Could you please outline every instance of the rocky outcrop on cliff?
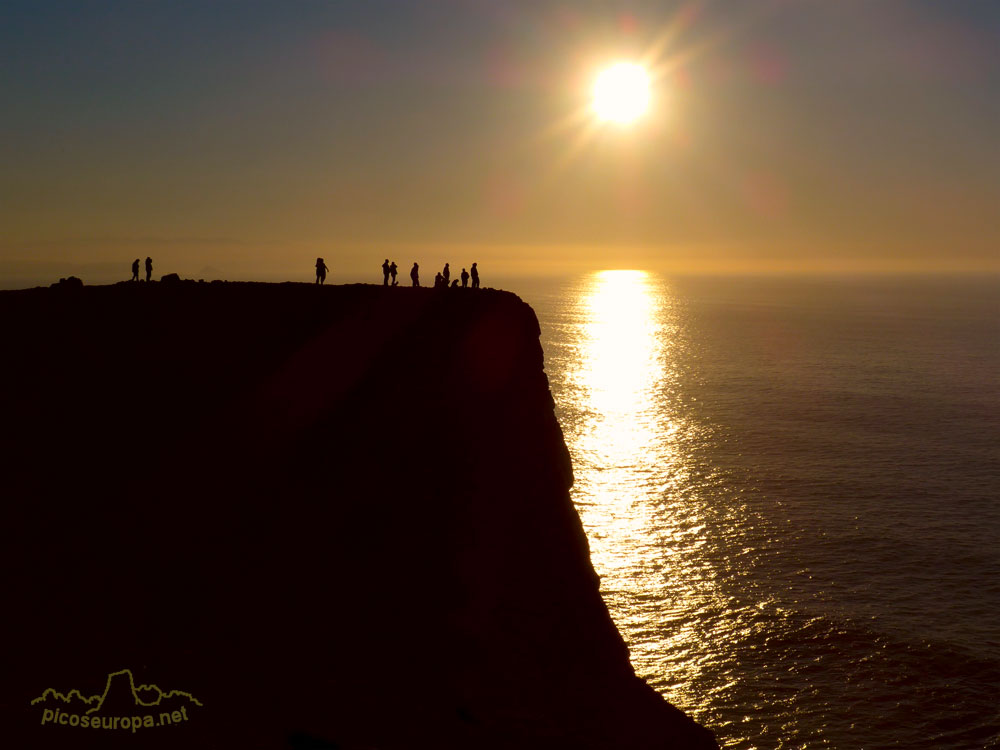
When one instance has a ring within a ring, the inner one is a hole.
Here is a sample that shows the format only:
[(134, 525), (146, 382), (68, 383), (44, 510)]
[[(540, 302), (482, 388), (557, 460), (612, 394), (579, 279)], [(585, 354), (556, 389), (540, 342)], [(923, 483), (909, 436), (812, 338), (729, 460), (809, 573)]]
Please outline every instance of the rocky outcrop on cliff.
[(553, 412), (534, 313), (514, 295), (497, 291), (176, 282), (83, 288), (71, 296), (44, 289), (0, 293), (0, 313), (8, 364), (2, 376), (7, 497), (4, 505), (6, 602), (19, 655), (14, 655), (4, 705), (18, 713), (21, 746), (108, 744), (72, 728), (41, 726), (29, 701), (54, 682), (97, 693), (110, 673), (128, 668), (140, 682), (183, 688), (203, 706), (186, 724), (142, 730), (142, 747), (547, 748), (712, 748), (713, 738), (637, 679), (600, 596), (582, 527), (569, 498), (572, 467)]

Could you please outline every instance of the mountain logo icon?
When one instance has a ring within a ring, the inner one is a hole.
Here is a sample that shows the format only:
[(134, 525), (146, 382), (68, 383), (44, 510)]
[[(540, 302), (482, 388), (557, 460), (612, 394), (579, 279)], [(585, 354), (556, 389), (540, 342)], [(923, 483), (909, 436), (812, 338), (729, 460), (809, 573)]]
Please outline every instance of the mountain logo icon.
[(188, 709), (201, 708), (203, 704), (189, 692), (174, 689), (166, 691), (154, 684), (136, 685), (131, 669), (124, 669), (108, 674), (103, 692), (88, 696), (75, 687), (64, 693), (52, 688), (45, 689), (41, 695), (30, 701), (31, 706), (43, 707), (42, 724), (57, 724), (76, 727), (115, 728), (136, 730), (141, 727), (162, 726), (189, 720)]

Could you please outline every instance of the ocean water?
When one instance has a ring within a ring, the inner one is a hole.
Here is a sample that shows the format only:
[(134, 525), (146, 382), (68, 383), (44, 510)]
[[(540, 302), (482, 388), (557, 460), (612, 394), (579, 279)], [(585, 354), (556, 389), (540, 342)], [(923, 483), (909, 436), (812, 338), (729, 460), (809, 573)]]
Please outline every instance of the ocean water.
[(547, 371), (575, 471), (573, 497), (587, 531), (604, 598), (629, 647), (635, 670), (667, 698), (716, 732), (724, 748), (976, 749), (1000, 747), (1000, 278), (674, 278), (618, 270), (563, 280), (509, 284), (539, 315)]

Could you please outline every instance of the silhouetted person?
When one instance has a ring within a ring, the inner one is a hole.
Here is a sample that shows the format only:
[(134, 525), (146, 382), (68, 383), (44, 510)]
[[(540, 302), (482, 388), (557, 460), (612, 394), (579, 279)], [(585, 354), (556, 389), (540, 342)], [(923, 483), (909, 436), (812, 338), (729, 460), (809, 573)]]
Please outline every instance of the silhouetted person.
[(442, 287), (443, 280), (443, 276), (441, 272), (437, 272), (434, 279), (434, 288), (437, 289)]
[(390, 266), (388, 258), (387, 257), (382, 265), (383, 277), (384, 277), (383, 284), (385, 286), (389, 284)]
[(412, 286), (416, 287), (420, 287), (419, 278), (419, 267), (417, 262), (414, 262), (410, 272), (410, 279), (411, 277)]
[(461, 279), (461, 285), (463, 288), (467, 287), (470, 276), (467, 270), (463, 268), (460, 275)]
[(140, 259), (136, 258), (132, 264), (132, 281), (139, 281), (140, 263)]
[(397, 265), (394, 260), (389, 267), (389, 272), (391, 279), (391, 286), (397, 286), (397, 277), (398, 269)]
[(472, 288), (480, 288), (480, 281), (479, 274), (476, 262), (472, 262), (471, 268)]
[(459, 281), (460, 280), (456, 279), (451, 282), (450, 288), (458, 288), (459, 286)]
[(146, 257), (145, 262), (146, 282), (150, 282), (152, 272), (153, 264), (151, 257)]
[(448, 263), (446, 263), (442, 272), (442, 276), (444, 281), (444, 286), (448, 286), (450, 279), (450, 268)]
[(324, 284), (327, 272), (329, 270), (322, 258), (317, 258), (316, 263), (316, 284)]

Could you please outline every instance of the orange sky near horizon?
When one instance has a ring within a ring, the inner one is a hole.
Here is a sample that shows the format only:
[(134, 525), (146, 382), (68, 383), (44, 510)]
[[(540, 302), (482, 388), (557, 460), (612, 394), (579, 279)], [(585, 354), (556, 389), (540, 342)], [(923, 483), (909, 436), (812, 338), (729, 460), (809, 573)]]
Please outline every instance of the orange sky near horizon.
[[(315, 256), (325, 257), (335, 279), (377, 275), (383, 257), (429, 269), (473, 262), (504, 276), (624, 267), (677, 272), (1000, 271), (1000, 151), (993, 142), (1000, 129), (1000, 53), (994, 45), (1000, 14), (977, 3), (894, 2), (646, 2), (433, 2), (403, 9), (386, 2), (322, 4), (292, 12), (282, 3), (250, 0), (239, 18), (199, 4), (153, 3), (154, 13), (111, 0), (83, 8), (47, 0), (14, 3), (0, 38), (11, 62), (0, 74), (5, 117), (0, 148), (0, 286), (41, 283), (74, 273), (93, 283), (126, 278), (132, 258), (154, 256), (157, 272), (193, 277), (309, 279)], [(597, 73), (620, 59), (644, 63), (652, 76), (649, 111), (633, 123), (597, 122), (589, 97)]]

